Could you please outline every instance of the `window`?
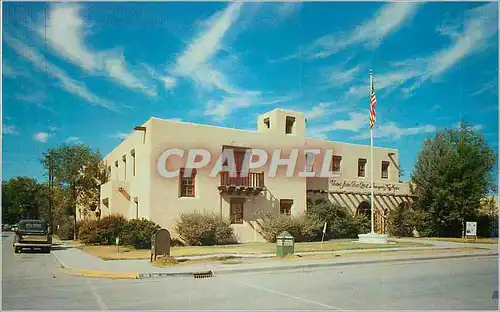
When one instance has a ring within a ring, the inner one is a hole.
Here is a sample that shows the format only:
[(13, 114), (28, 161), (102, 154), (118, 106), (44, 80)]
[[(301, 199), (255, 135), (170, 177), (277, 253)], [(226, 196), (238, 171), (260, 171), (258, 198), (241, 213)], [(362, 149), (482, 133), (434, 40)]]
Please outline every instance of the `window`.
[(107, 169), (107, 178), (110, 178), (111, 176), (111, 166), (108, 166)]
[(136, 174), (136, 164), (135, 153), (135, 149), (133, 149), (131, 150), (132, 162), (132, 171), (134, 177)]
[(365, 171), (366, 159), (361, 158), (359, 159), (358, 160), (358, 177), (365, 177)]
[(189, 176), (186, 175), (185, 168), (180, 169), (180, 196), (183, 197), (194, 197), (195, 195), (195, 183), (196, 169), (192, 169), (191, 171), (191, 175)]
[(232, 198), (230, 201), (230, 220), (231, 224), (243, 224), (243, 211), (244, 199), (242, 198)]
[(342, 156), (334, 155), (332, 158), (332, 172), (340, 172), (341, 166), (341, 164)]
[(306, 153), (305, 156), (306, 160), (306, 164), (305, 168), (306, 172), (311, 172), (313, 171), (313, 167), (315, 154), (311, 153)]
[(139, 204), (138, 197), (136, 197), (134, 198), (135, 206), (135, 218), (138, 219), (139, 217)]
[(265, 118), (264, 121), (264, 123), (269, 130), (270, 128), (270, 119), (269, 118)]
[(291, 199), (281, 199), (280, 202), (280, 213), (286, 215), (291, 215), (291, 209), (293, 205), (293, 200)]
[(295, 122), (295, 118), (293, 117), (287, 116), (286, 119), (286, 128), (285, 130), (286, 134), (292, 134), (293, 132), (293, 127)]
[(389, 178), (388, 177), (388, 168), (390, 164), (389, 161), (382, 161), (382, 168), (381, 177), (385, 179)]
[(126, 159), (126, 155), (123, 155), (122, 158), (124, 166), (124, 180), (126, 180), (127, 176), (127, 172)]

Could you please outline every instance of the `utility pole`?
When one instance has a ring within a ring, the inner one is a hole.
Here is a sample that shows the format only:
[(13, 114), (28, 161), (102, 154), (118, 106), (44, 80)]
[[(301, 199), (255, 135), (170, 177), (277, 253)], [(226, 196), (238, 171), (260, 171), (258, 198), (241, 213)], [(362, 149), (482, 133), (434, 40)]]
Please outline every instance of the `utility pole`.
[(53, 182), (54, 178), (53, 173), (53, 158), (52, 151), (50, 151), (49, 154), (49, 216), (50, 222), (51, 232), (52, 234), (54, 230), (53, 219)]

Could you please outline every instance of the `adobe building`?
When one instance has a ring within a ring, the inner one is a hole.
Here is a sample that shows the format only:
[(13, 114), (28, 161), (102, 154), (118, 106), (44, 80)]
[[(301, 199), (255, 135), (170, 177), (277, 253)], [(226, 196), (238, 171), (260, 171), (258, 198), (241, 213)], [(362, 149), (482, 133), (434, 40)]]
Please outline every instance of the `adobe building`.
[[(215, 213), (230, 221), (239, 241), (264, 241), (258, 232), (259, 220), (264, 213), (272, 212), (294, 215), (299, 215), (306, 212), (308, 199), (325, 198), (349, 208), (354, 213), (370, 213), (370, 146), (306, 138), (306, 120), (302, 112), (275, 109), (258, 116), (256, 131), (242, 130), (170, 120), (151, 118), (142, 125), (134, 128), (134, 132), (104, 158), (110, 177), (109, 181), (101, 186), (100, 199), (100, 215), (104, 216), (113, 213), (120, 213), (129, 218), (146, 218), (168, 229), (175, 238), (175, 225), (181, 212), (203, 211)], [(374, 147), (374, 183), (376, 232), (385, 232), (383, 213), (411, 199), (408, 184), (398, 182), (398, 150)], [(269, 177), (271, 156), (263, 167), (250, 170), (247, 177), (232, 177), (225, 171), (211, 177), (212, 169), (218, 158), (226, 148), (234, 150), (236, 167), (241, 168), (244, 152), (249, 149), (262, 149), (272, 154), (277, 148), (282, 150), (281, 159), (291, 156), (289, 150), (298, 149), (306, 152), (299, 154), (295, 174), (290, 177), (286, 175), (287, 166), (279, 166), (275, 177)], [(161, 157), (167, 149), (205, 149), (212, 152), (212, 158), (207, 166), (186, 174), (184, 168), (187, 152), (181, 157), (173, 156), (166, 159)], [(330, 169), (334, 177), (303, 177), (296, 173), (303, 171), (316, 171), (328, 157), (332, 157)], [(313, 157), (305, 149), (334, 150), (333, 154), (321, 153)], [(163, 177), (160, 170), (180, 170), (177, 177)]]

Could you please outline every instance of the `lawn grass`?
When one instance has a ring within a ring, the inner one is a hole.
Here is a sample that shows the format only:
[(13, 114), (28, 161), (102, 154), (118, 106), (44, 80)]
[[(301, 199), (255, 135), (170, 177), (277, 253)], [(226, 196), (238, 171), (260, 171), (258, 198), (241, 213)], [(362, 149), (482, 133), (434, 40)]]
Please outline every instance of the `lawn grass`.
[(468, 243), (489, 244), (498, 244), (498, 238), (475, 238), (477, 239), (471, 238), (457, 238), (437, 237), (433, 237), (429, 238), (422, 238), (422, 240), (428, 240), (433, 241), (431, 240), (440, 241), (445, 241), (463, 243)]
[[(276, 244), (272, 243), (244, 243), (240, 244), (217, 246), (195, 246), (171, 247), (171, 257), (198, 256), (216, 254), (255, 254), (276, 253)], [(387, 244), (367, 244), (359, 243), (353, 239), (328, 240), (323, 243), (317, 242), (295, 243), (295, 252), (328, 251), (359, 249), (389, 248), (402, 247), (417, 247), (430, 246), (431, 244), (407, 242), (402, 242)], [(150, 259), (150, 249), (140, 250), (128, 247), (119, 247), (120, 253), (116, 246), (81, 246), (82, 250), (106, 260), (131, 259)]]
[[(348, 258), (369, 256), (375, 254), (379, 257), (384, 258), (388, 258), (400, 255), (434, 255), (438, 254), (441, 256), (448, 254), (455, 254), (459, 252), (470, 252), (484, 249), (477, 247), (459, 247), (457, 248), (441, 248), (421, 250), (380, 250), (374, 249), (362, 252), (358, 251), (342, 254), (335, 253), (321, 254), (309, 254), (299, 255), (295, 254), (282, 257), (274, 256), (266, 260), (275, 261), (289, 261), (312, 260), (326, 260), (338, 258)], [(201, 259), (194, 259), (179, 261), (169, 259), (163, 260), (161, 258), (153, 263), (154, 266), (161, 267), (167, 267), (200, 264), (216, 263), (236, 266), (240, 264), (247, 264), (256, 261), (239, 257), (229, 257), (213, 257)]]

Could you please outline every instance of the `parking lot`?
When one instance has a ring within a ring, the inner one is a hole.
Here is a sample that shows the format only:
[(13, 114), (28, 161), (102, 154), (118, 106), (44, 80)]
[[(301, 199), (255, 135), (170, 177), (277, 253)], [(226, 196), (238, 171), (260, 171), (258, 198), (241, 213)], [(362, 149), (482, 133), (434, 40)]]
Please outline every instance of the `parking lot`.
[(12, 234), (3, 234), (3, 288), (2, 299), (3, 309), (40, 309), (47, 310), (88, 309), (92, 310), (121, 309), (240, 309), (267, 310), (273, 309), (295, 310), (299, 309), (316, 310), (343, 309), (497, 309), (498, 300), (491, 297), (497, 289), (497, 257), (439, 260), (386, 264), (356, 265), (306, 271), (285, 271), (270, 273), (231, 274), (204, 279), (195, 279), (191, 277), (174, 277), (139, 280), (114, 280), (78, 277), (66, 274), (51, 254), (27, 253), (15, 254), (11, 248)]

